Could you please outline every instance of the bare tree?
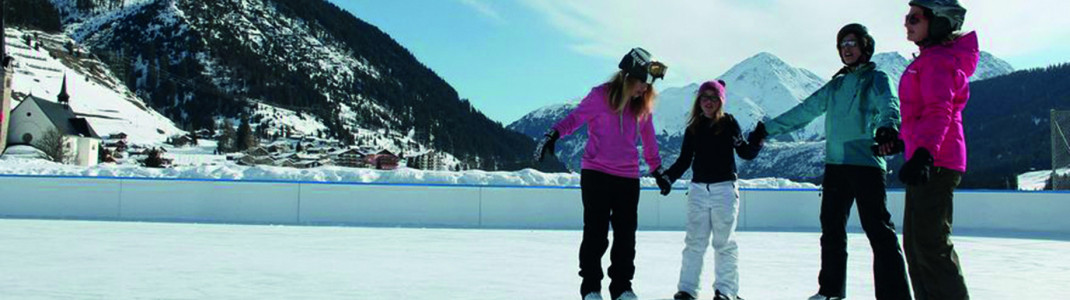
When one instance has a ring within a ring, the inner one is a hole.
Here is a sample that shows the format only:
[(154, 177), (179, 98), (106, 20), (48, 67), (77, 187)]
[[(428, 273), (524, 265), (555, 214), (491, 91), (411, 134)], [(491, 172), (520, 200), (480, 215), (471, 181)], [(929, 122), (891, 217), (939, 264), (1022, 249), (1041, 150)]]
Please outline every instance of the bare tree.
[(64, 147), (64, 136), (57, 129), (53, 128), (48, 131), (40, 138), (33, 141), (32, 145), (43, 152), (40, 158), (49, 160), (54, 162), (61, 163), (65, 162), (66, 155)]
[(237, 134), (232, 124), (229, 119), (225, 119), (222, 126), (220, 129), (222, 132), (218, 140), (217, 150), (221, 153), (227, 153), (234, 152), (237, 147)]

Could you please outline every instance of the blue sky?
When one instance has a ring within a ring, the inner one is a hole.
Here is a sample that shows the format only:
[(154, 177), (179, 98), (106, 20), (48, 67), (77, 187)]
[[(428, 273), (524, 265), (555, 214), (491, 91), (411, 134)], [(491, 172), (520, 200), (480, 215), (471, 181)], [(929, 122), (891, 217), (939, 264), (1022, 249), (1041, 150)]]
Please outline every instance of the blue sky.
[(420, 60), (457, 89), (461, 97), (470, 99), (474, 106), (489, 117), (506, 125), (533, 110), (552, 103), (559, 103), (584, 95), (589, 87), (609, 77), (614, 70), (616, 62), (611, 59), (594, 58), (568, 49), (570, 38), (545, 22), (539, 13), (515, 1), (494, 1), (495, 14), (481, 12), (473, 6), (454, 0), (434, 1), (399, 0), (395, 1), (367, 0), (332, 0), (358, 17), (378, 27), (411, 51)]
[[(580, 98), (615, 71), (617, 61), (631, 47), (642, 46), (670, 66), (666, 80), (656, 85), (658, 90), (710, 79), (722, 74), (735, 64), (759, 52), (770, 52), (794, 66), (806, 68), (819, 74), (832, 74), (840, 65), (833, 46), (836, 31), (844, 24), (855, 22), (866, 24), (877, 39), (877, 52), (897, 51), (907, 56), (917, 48), (905, 40), (902, 19), (908, 9), (906, 1), (870, 0), (827, 0), (823, 1), (765, 0), (754, 1), (688, 0), (661, 1), (617, 0), (568, 1), (562, 0), (330, 0), (387, 33), (448, 82), (490, 118), (507, 124), (540, 107)], [(1033, 0), (1027, 5), (1006, 5), (1007, 1), (984, 0), (963, 1), (969, 11), (965, 29), (978, 31), (983, 49), (1006, 60), (1019, 69), (1045, 66), (1070, 61), (1070, 19), (1064, 15), (1070, 8), (1070, 1)]]

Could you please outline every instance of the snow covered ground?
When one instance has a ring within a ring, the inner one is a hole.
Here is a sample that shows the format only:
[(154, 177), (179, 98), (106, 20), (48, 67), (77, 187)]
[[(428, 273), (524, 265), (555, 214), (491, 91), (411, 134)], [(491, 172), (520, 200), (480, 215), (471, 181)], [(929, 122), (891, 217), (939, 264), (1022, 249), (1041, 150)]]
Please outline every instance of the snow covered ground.
[[(1029, 191), (1037, 191), (1044, 190), (1047, 186), (1048, 180), (1051, 178), (1052, 172), (1051, 170), (1043, 170), (1041, 171), (1036, 171), (1020, 174), (1017, 178), (1018, 190)], [(1057, 174), (1062, 175), (1070, 174), (1070, 169), (1059, 169)]]
[[(59, 164), (36, 158), (35, 150), (22, 147), (10, 151), (0, 157), (0, 175), (148, 178), (280, 181), (320, 182), (435, 184), (462, 185), (528, 186), (579, 186), (580, 175), (575, 173), (545, 173), (531, 169), (509, 172), (502, 171), (492, 172), (477, 170), (459, 171), (429, 171), (406, 168), (394, 170), (380, 170), (331, 166), (306, 169), (266, 166), (244, 166), (225, 160), (225, 156), (210, 154), (216, 145), (212, 141), (202, 142), (199, 147), (169, 148), (165, 157), (175, 158), (174, 167), (165, 169), (148, 168), (130, 164), (102, 164), (91, 167), (85, 167)], [(777, 178), (761, 178), (740, 181), (742, 188), (782, 189), (817, 189), (816, 185)], [(654, 179), (648, 177), (641, 180), (644, 187), (655, 187)], [(679, 188), (686, 187), (688, 181), (680, 180), (674, 185)]]
[[(221, 225), (27, 220), (0, 220), (0, 284), (5, 299), (496, 299), (578, 299), (577, 254), (581, 231), (473, 230)], [(1064, 286), (1070, 279), (1069, 241), (966, 237), (955, 237), (973, 299), (1069, 299), (1070, 293)], [(819, 253), (818, 233), (740, 232), (742, 292), (747, 299), (801, 299), (815, 292)], [(667, 299), (675, 292), (684, 232), (643, 232), (638, 233), (635, 290), (642, 299)], [(873, 299), (871, 254), (863, 234), (850, 235), (848, 295), (851, 299)], [(708, 254), (701, 299), (711, 298), (712, 258)]]

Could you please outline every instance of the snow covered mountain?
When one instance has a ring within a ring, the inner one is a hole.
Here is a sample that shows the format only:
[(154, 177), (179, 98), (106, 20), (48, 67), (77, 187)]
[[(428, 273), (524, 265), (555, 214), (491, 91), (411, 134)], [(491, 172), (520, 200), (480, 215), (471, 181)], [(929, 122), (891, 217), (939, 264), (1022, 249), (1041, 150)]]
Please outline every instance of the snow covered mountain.
[(259, 0), (219, 1), (171, 0), (51, 0), (61, 18), (66, 33), (99, 54), (126, 87), (180, 126), (191, 130), (216, 126), (221, 118), (237, 119), (244, 115), (258, 121), (253, 127), (265, 126), (265, 132), (280, 132), (336, 138), (348, 144), (383, 148), (399, 153), (416, 153), (435, 149), (472, 167), (491, 170), (527, 167), (533, 142), (529, 138), (510, 132), (475, 109), (447, 83), (384, 32), (324, 0)]
[(56, 102), (65, 77), (72, 111), (77, 115), (86, 119), (98, 134), (105, 136), (115, 133), (127, 133), (129, 143), (148, 145), (161, 143), (169, 137), (183, 132), (170, 120), (149, 107), (121, 83), (111, 71), (90, 52), (63, 34), (53, 34), (37, 31), (8, 28), (4, 35), (8, 52), (15, 60), (12, 86), (13, 94), (12, 108), (16, 107), (23, 98), (29, 95)]
[[(1009, 63), (985, 51), (981, 51), (978, 67), (975, 73), (970, 79), (971, 83), (1012, 73), (1016, 70)], [(909, 59), (896, 52), (885, 52), (874, 55), (872, 61), (876, 63), (879, 70), (886, 72), (893, 80), (894, 87), (898, 87), (899, 79), (913, 59)]]
[[(744, 131), (752, 129), (758, 121), (777, 116), (795, 106), (822, 86), (826, 81), (808, 70), (792, 67), (774, 55), (762, 52), (739, 63), (717, 78), (726, 81), (728, 103), (725, 110), (736, 117)], [(655, 122), (659, 130), (671, 136), (682, 135), (685, 128), (688, 115), (701, 83), (694, 83), (683, 87), (664, 89), (659, 96), (655, 111)], [(823, 135), (823, 117), (817, 119), (805, 129), (791, 134), (786, 138), (796, 140), (811, 140), (820, 139)]]
[[(562, 104), (556, 104), (547, 106), (537, 109), (508, 125), (507, 129), (518, 132), (537, 140), (543, 136), (548, 129), (577, 107), (580, 100), (578, 99)], [(584, 126), (576, 130), (572, 135), (561, 137), (555, 144), (556, 156), (566, 169), (578, 172), (582, 166), (580, 165), (587, 137), (586, 124)], [(559, 169), (559, 171), (565, 171), (565, 169)]]
[(872, 57), (871, 61), (875, 63), (878, 70), (885, 72), (893, 81), (893, 89), (897, 89), (898, 85), (899, 79), (906, 70), (912, 60), (910, 60), (896, 52), (885, 52), (876, 54)]

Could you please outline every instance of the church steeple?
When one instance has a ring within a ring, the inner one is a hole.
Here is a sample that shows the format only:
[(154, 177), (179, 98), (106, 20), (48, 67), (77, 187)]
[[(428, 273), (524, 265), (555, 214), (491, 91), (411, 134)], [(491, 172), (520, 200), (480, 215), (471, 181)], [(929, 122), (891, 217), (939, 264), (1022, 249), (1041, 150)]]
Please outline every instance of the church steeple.
[(57, 97), (58, 103), (62, 104), (65, 106), (69, 107), (69, 101), (70, 97), (67, 91), (67, 78), (65, 74), (63, 80), (63, 81), (60, 93)]

